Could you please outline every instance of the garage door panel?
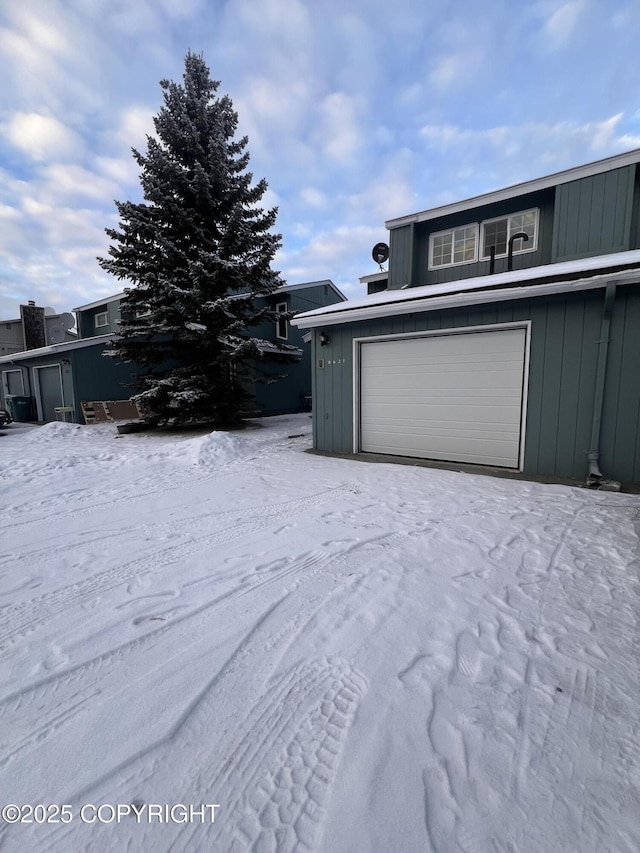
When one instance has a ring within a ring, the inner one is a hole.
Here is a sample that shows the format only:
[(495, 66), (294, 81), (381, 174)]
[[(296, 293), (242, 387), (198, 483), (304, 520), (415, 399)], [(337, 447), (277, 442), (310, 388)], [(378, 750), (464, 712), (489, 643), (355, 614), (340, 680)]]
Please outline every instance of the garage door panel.
[[(435, 417), (433, 412), (429, 412), (427, 417), (422, 418), (418, 410), (413, 416), (394, 419), (381, 416), (369, 420), (369, 430), (396, 432), (410, 430), (424, 433), (455, 429), (463, 429), (473, 434), (478, 430), (494, 430), (502, 433), (508, 430), (519, 436), (519, 429), (513, 424), (517, 412), (505, 410), (495, 413), (495, 417), (491, 418), (491, 413), (483, 413), (482, 417), (474, 418), (472, 424), (470, 416), (452, 417), (450, 412), (443, 413), (442, 418)], [(419, 422), (419, 430), (415, 426)]]
[(366, 451), (510, 467), (518, 466), (522, 412), (525, 328), (362, 343), (361, 349), (361, 391), (360, 406), (361, 450)]
[[(505, 455), (504, 442), (493, 439), (487, 439), (463, 437), (444, 436), (431, 438), (428, 458), (445, 461), (453, 461), (496, 466), (512, 467), (510, 452)], [(425, 458), (422, 452), (423, 444), (423, 435), (407, 434), (398, 434), (397, 439), (396, 449), (392, 455), (412, 456)], [(389, 454), (388, 444), (385, 440), (385, 435), (381, 433), (379, 442), (372, 441), (372, 448), (370, 452)]]

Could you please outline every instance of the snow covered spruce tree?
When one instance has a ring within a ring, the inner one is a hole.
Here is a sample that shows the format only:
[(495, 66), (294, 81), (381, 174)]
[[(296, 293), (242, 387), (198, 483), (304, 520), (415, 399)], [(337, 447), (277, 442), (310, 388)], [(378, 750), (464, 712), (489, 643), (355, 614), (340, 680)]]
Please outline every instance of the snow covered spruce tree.
[[(191, 52), (186, 55), (183, 84), (162, 80), (164, 104), (154, 119), (156, 137), (148, 136), (146, 155), (131, 149), (140, 168), (144, 203), (116, 202), (120, 218), (119, 229), (105, 229), (112, 241), (108, 258), (98, 258), (101, 267), (118, 278), (133, 283), (123, 300), (120, 336), (108, 354), (138, 366), (135, 399), (151, 412), (150, 419), (157, 424), (205, 422), (228, 424), (239, 421), (251, 411), (250, 380), (257, 378), (252, 368), (260, 359), (259, 341), (251, 338), (249, 328), (265, 320), (276, 321), (276, 314), (263, 299), (260, 309), (255, 300), (273, 293), (284, 282), (270, 267), (282, 237), (272, 232), (278, 208), (266, 211), (258, 205), (268, 186), (264, 179), (254, 184), (248, 166), (247, 138), (234, 139), (239, 119), (228, 96), (217, 97), (218, 81), (213, 81), (203, 58)], [(294, 348), (282, 346), (285, 357)]]

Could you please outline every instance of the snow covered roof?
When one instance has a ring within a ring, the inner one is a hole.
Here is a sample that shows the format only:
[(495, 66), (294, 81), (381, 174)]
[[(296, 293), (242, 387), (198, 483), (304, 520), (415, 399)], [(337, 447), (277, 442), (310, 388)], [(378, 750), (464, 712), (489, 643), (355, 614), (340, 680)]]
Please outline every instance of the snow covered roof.
[(4, 356), (0, 357), (0, 364), (9, 363), (41, 356), (50, 355), (62, 355), (66, 352), (100, 344), (105, 345), (116, 337), (114, 334), (108, 334), (71, 341), (66, 341), (59, 344), (53, 344), (33, 349), (22, 351)]
[(294, 325), (305, 328), (370, 319), (396, 314), (437, 310), (441, 308), (521, 298), (602, 287), (605, 281), (610, 279), (640, 281), (640, 249), (623, 252), (545, 265), (491, 275), (486, 275), (439, 284), (385, 291), (360, 299), (321, 308), (299, 314), (291, 320)]
[(470, 209), (559, 185), (640, 162), (640, 149), (633, 150), (539, 178), (520, 183), (463, 200), (386, 221), (385, 226), (389, 229), (400, 227), (409, 224), (428, 220)]

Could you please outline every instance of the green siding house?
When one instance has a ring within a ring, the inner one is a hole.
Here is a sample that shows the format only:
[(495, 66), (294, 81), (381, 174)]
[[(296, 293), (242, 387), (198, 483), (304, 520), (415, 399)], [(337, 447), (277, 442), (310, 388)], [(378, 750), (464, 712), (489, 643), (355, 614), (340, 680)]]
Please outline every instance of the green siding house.
[(599, 485), (611, 481), (640, 484), (640, 149), (524, 183), (387, 222), (390, 249), (388, 271), (361, 278), (370, 291), (368, 297), (298, 315), (293, 322), (312, 333), (315, 449), (336, 453), (374, 453), (468, 464)]
[[(8, 396), (28, 397), (30, 404), (30, 419), (43, 422), (59, 419), (84, 424), (81, 402), (127, 400), (133, 391), (130, 386), (136, 367), (104, 356), (105, 349), (117, 336), (121, 314), (122, 293), (75, 308), (79, 340), (41, 347), (0, 357), (0, 406)], [(290, 315), (344, 302), (345, 297), (331, 281), (323, 280), (283, 286), (267, 299), (276, 310), (286, 316), (276, 323), (259, 326), (252, 330), (252, 336), (259, 339), (264, 358), (260, 365), (266, 375), (286, 375), (273, 384), (257, 384), (254, 388), (257, 414), (270, 415), (301, 411), (310, 408), (311, 390), (311, 357), (309, 344), (303, 340), (304, 334), (286, 318)], [(278, 342), (297, 347), (298, 359), (293, 363), (283, 363), (277, 352)]]

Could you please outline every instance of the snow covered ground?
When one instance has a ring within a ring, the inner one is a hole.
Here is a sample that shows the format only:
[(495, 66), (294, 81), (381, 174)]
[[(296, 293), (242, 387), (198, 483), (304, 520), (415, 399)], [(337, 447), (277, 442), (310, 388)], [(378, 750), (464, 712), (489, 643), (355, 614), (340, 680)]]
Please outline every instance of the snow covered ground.
[[(534, 853), (640, 851), (639, 495), (601, 493), (401, 465), (371, 464), (309, 455), (311, 418), (299, 415), (259, 421), (244, 432), (172, 435), (153, 433), (118, 436), (113, 426), (10, 426), (0, 438), (0, 805), (67, 805), (65, 811), (5, 811), (5, 818), (58, 818), (59, 823), (0, 823), (1, 851), (35, 851), (322, 851), (326, 853)], [(159, 816), (153, 805), (211, 806), (184, 823), (180, 809)]]

